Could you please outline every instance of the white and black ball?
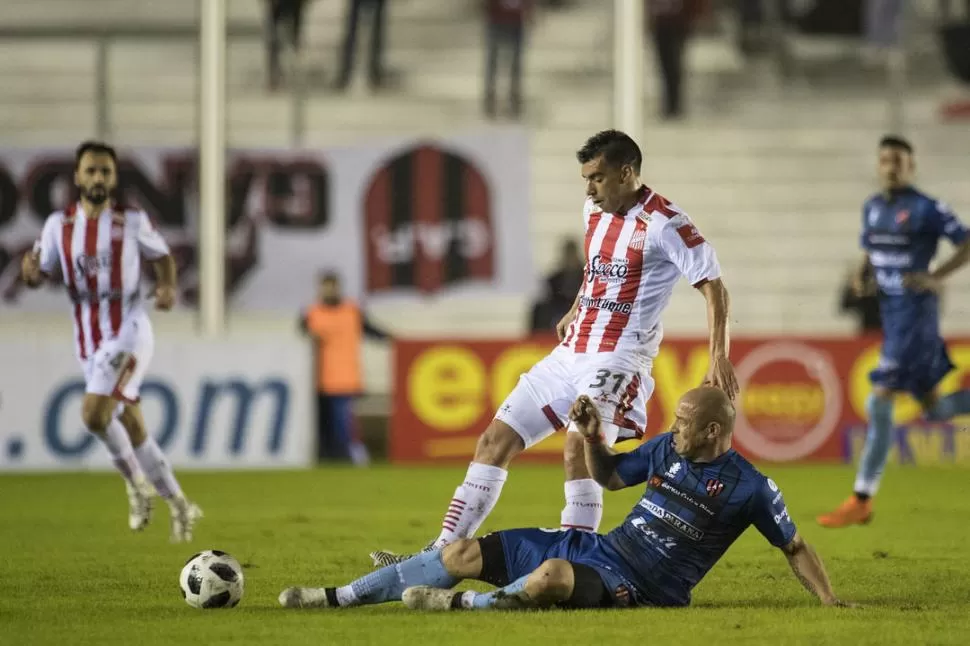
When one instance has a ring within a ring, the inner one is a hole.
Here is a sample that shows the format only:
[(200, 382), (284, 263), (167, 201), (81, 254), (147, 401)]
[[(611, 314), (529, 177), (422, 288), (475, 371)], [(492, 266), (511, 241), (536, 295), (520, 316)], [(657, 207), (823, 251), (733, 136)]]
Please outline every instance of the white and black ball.
[(198, 553), (189, 558), (180, 573), (179, 582), (183, 597), (188, 605), (199, 609), (228, 608), (235, 607), (242, 598), (244, 590), (244, 577), (242, 568), (237, 560), (225, 552), (217, 550), (207, 550)]

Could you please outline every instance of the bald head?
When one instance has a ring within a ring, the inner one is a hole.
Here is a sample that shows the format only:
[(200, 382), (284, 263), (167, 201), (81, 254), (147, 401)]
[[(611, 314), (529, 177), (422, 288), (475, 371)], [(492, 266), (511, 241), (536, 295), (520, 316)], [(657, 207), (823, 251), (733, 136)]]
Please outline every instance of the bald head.
[(695, 461), (711, 461), (730, 448), (730, 440), (735, 421), (735, 407), (725, 392), (715, 387), (700, 387), (689, 391), (682, 396), (677, 407), (674, 424), (671, 429), (674, 436), (674, 448), (682, 456)]
[(688, 391), (683, 398), (694, 407), (695, 422), (700, 426), (707, 426), (712, 423), (716, 423), (721, 426), (725, 434), (730, 434), (733, 430), (736, 413), (735, 407), (726, 393), (717, 387), (704, 386)]

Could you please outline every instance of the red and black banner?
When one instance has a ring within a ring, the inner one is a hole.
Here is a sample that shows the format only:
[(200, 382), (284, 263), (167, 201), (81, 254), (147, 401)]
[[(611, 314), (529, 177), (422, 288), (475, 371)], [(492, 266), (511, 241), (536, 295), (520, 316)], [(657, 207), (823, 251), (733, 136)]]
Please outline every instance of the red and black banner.
[(483, 174), (466, 158), (430, 145), (420, 145), (390, 159), (375, 173), (367, 189), (364, 206), (366, 250), (366, 290), (370, 293), (404, 287), (412, 287), (427, 293), (435, 292), (445, 286), (476, 280), (491, 280), (494, 276), (494, 232), (489, 188)]

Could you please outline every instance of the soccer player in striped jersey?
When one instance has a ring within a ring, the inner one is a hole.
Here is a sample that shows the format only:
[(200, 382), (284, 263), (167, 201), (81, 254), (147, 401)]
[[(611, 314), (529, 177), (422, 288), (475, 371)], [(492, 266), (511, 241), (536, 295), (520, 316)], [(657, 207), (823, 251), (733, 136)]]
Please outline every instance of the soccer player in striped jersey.
[[(596, 532), (602, 517), (602, 488), (586, 470), (582, 437), (568, 421), (567, 412), (578, 396), (587, 394), (599, 409), (607, 444), (642, 437), (646, 423), (647, 402), (655, 386), (650, 372), (664, 333), (660, 319), (677, 282), (684, 276), (706, 299), (710, 344), (710, 365), (706, 383), (721, 388), (732, 398), (737, 394), (737, 381), (729, 358), (728, 297), (715, 251), (683, 211), (640, 181), (641, 151), (631, 137), (613, 129), (592, 136), (577, 153), (586, 189), (583, 217), (585, 232), (585, 279), (571, 310), (556, 327), (561, 343), (521, 378), (480, 438), (463, 483), (456, 490), (443, 519), (441, 534), (424, 549), (431, 550), (474, 535), (498, 501), (511, 459), (557, 431), (566, 431), (565, 461), (565, 503), (559, 523), (562, 528)], [(407, 558), (387, 551), (371, 552), (375, 565), (382, 566)]]
[(173, 542), (191, 541), (193, 526), (203, 511), (186, 499), (167, 460), (153, 437), (147, 434), (139, 403), (139, 391), (154, 350), (152, 326), (142, 298), (140, 285), (142, 257), (152, 262), (156, 273), (155, 305), (158, 310), (169, 310), (175, 303), (176, 266), (165, 241), (144, 211), (126, 208), (110, 198), (117, 185), (117, 156), (115, 150), (102, 142), (83, 142), (76, 151), (75, 183), (80, 200), (49, 216), (33, 252), (25, 254), (21, 266), (24, 283), (34, 289), (59, 271), (72, 304), (76, 353), (85, 377), (86, 389), (81, 412), (85, 427), (105, 444), (126, 484), (129, 500), (129, 527), (140, 531), (150, 522), (152, 488), (169, 503)]

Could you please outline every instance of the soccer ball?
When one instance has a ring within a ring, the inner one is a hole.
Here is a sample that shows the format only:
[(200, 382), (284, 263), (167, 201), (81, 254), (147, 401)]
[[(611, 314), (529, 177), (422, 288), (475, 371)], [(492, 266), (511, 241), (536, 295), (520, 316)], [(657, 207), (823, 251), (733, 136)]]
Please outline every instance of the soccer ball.
[(241, 565), (230, 555), (220, 550), (206, 550), (190, 557), (180, 573), (179, 582), (183, 597), (190, 606), (203, 609), (235, 607), (242, 598), (244, 590), (244, 577)]

